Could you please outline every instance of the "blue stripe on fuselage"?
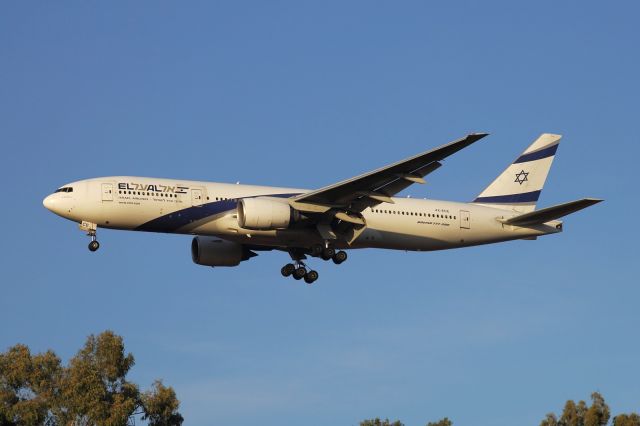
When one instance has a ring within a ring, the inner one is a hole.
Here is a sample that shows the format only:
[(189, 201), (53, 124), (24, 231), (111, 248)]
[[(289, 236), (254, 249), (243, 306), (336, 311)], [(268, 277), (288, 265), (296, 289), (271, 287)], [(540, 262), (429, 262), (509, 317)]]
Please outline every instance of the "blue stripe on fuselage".
[(497, 196), (479, 197), (472, 202), (477, 203), (501, 203), (510, 204), (528, 202), (533, 202), (537, 201), (540, 195), (541, 191), (539, 189), (538, 191), (526, 192), (527, 193), (504, 195)]
[(522, 155), (514, 162), (514, 164), (537, 160), (549, 157), (555, 155), (557, 149), (559, 145), (557, 142), (556, 144), (546, 148), (530, 153)]
[[(158, 232), (174, 232), (183, 227), (191, 223), (229, 211), (236, 209), (237, 205), (237, 201), (233, 200), (223, 200), (206, 203), (200, 206), (193, 206), (164, 215), (138, 226), (135, 230), (141, 231)], [(295, 193), (293, 194), (267, 194), (238, 198), (250, 198), (263, 196), (266, 197), (278, 197), (287, 198), (301, 194)]]

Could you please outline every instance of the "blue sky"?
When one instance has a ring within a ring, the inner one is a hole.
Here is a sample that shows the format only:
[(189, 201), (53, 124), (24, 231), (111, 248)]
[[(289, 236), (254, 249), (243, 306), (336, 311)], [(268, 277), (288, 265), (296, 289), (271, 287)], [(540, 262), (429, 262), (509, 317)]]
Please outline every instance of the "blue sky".
[[(398, 418), (413, 426), (448, 415), (458, 425), (537, 424), (547, 411), (559, 411), (567, 398), (586, 399), (593, 390), (602, 392), (615, 413), (640, 408), (637, 216), (638, 109), (640, 64), (637, 2), (564, 2), (139, 2), (3, 2), (0, 6), (0, 173), (5, 188), (0, 218), (4, 226), (1, 242), (0, 348), (23, 342), (37, 352), (52, 348), (68, 360), (90, 334), (110, 329), (122, 335), (137, 361), (130, 378), (147, 388), (159, 376), (176, 389), (187, 424), (354, 425), (367, 416)], [(313, 263), (322, 277), (311, 287), (279, 275), (287, 256), (270, 252), (232, 269), (211, 269), (191, 264), (188, 236), (101, 231), (101, 251), (89, 254), (86, 237), (72, 224), (43, 209), (41, 199), (63, 183), (90, 177), (121, 174), (315, 188), (370, 170), (476, 131), (491, 132), (491, 136), (447, 160), (425, 185), (408, 189), (411, 196), (470, 201), (542, 131), (565, 135), (539, 204), (545, 206), (587, 196), (606, 198), (606, 202), (567, 218), (564, 234), (528, 241), (433, 253), (358, 251), (343, 265)]]

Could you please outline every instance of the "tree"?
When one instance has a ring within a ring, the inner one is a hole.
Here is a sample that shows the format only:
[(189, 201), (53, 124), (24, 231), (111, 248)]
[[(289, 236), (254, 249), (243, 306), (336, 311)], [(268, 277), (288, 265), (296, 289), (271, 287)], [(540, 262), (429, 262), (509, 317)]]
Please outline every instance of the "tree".
[(425, 426), (452, 426), (453, 424), (453, 422), (446, 417), (436, 422), (430, 422)]
[(608, 405), (606, 404), (602, 395), (597, 392), (593, 392), (591, 396), (592, 403), (586, 413), (584, 422), (585, 426), (606, 426), (609, 420), (610, 416), (610, 411)]
[(568, 400), (565, 404), (562, 414), (558, 422), (558, 426), (584, 426), (584, 415), (586, 411), (586, 405), (584, 401), (580, 401), (577, 405), (573, 400)]
[(33, 356), (27, 346), (18, 344), (12, 347), (5, 353), (0, 355), (0, 424), (42, 424), (49, 418), (52, 402), (56, 397), (58, 383), (61, 371), (60, 359), (51, 351)]
[(126, 426), (130, 417), (141, 407), (151, 426), (180, 426), (183, 420), (178, 412), (179, 402), (172, 388), (163, 386), (160, 381), (156, 381), (152, 391), (141, 394), (137, 385), (128, 381), (126, 376), (134, 364), (134, 355), (125, 353), (123, 338), (110, 331), (106, 331), (96, 336), (89, 336), (84, 346), (69, 362), (67, 367), (62, 366), (59, 358), (51, 351), (33, 356), (26, 345), (16, 345), (0, 355), (0, 425), (30, 425), (34, 424), (100, 426)]
[(179, 402), (173, 388), (164, 386), (161, 380), (156, 380), (153, 385), (153, 389), (144, 393), (142, 399), (145, 414), (142, 419), (149, 419), (149, 426), (179, 426), (183, 423), (183, 418), (177, 411), (179, 407)]
[(368, 419), (360, 422), (360, 426), (404, 426), (404, 424), (398, 420), (392, 422), (391, 423), (389, 419), (381, 420), (382, 419), (376, 417), (375, 419)]
[(558, 426), (558, 421), (556, 415), (552, 413), (548, 413), (545, 418), (540, 424), (540, 426)]
[(613, 426), (640, 426), (640, 415), (634, 413), (629, 414), (622, 414), (618, 415), (613, 418)]
[(582, 400), (576, 404), (573, 400), (569, 400), (565, 403), (562, 414), (558, 420), (554, 413), (548, 413), (546, 417), (540, 424), (540, 426), (605, 426), (608, 422), (610, 415), (609, 408), (601, 394), (595, 392), (590, 395), (592, 403), (590, 407)]
[(129, 418), (140, 404), (140, 395), (137, 385), (128, 382), (125, 377), (134, 363), (134, 358), (132, 354), (125, 355), (123, 339), (110, 331), (106, 331), (97, 336), (89, 336), (84, 346), (70, 362), (63, 379), (60, 404), (63, 409), (56, 412), (59, 418), (64, 419), (64, 423), (75, 420), (83, 423), (100, 425), (105, 424), (116, 426), (126, 426)]

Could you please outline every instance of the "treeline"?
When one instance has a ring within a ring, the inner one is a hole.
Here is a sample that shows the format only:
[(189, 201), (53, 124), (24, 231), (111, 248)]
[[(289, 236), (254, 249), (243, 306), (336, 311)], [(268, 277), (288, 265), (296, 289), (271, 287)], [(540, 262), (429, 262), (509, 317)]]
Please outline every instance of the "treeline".
[[(149, 391), (141, 392), (138, 385), (127, 380), (126, 376), (134, 364), (133, 354), (125, 354), (123, 338), (110, 331), (106, 331), (96, 336), (90, 335), (83, 346), (65, 367), (53, 351), (33, 355), (27, 346), (19, 344), (0, 354), (0, 426), (45, 425), (126, 426), (133, 416), (139, 415), (151, 426), (181, 426), (184, 417), (178, 412), (179, 402), (173, 389), (164, 385), (160, 380), (155, 381)], [(611, 426), (640, 426), (640, 417), (637, 413), (619, 414), (612, 418), (609, 407), (600, 393), (594, 392), (591, 396), (591, 404), (581, 401), (567, 400), (561, 414), (550, 413), (540, 422), (540, 426), (606, 426), (611, 421)], [(361, 421), (359, 426), (405, 426), (400, 420), (374, 418)], [(425, 426), (453, 426), (452, 421), (446, 417), (436, 422), (429, 422)]]
[(178, 411), (179, 403), (173, 388), (164, 386), (160, 380), (154, 382), (150, 390), (141, 393), (138, 385), (127, 380), (126, 376), (134, 364), (133, 354), (125, 354), (123, 339), (109, 330), (95, 336), (89, 336), (83, 348), (64, 366), (58, 356), (52, 351), (33, 355), (27, 346), (19, 344), (0, 354), (0, 426), (19, 425), (97, 425), (126, 426), (133, 415), (140, 415), (152, 426), (180, 426), (184, 419)]
[[(609, 407), (600, 393), (594, 392), (591, 396), (591, 406), (582, 400), (577, 403), (572, 400), (568, 400), (565, 404), (562, 412), (558, 415), (549, 412), (541, 422), (539, 426), (608, 426), (611, 415)], [(620, 414), (613, 417), (611, 424), (613, 426), (640, 426), (640, 415), (636, 413)], [(374, 419), (368, 419), (360, 422), (360, 426), (405, 426), (400, 420), (392, 421), (385, 419), (376, 418)], [(452, 426), (453, 422), (446, 417), (440, 421), (427, 423), (426, 426)]]
[[(379, 417), (374, 419), (368, 419), (360, 422), (360, 426), (404, 426), (404, 424), (398, 420), (392, 422), (388, 419), (381, 420)], [(452, 426), (453, 422), (446, 417), (436, 422), (430, 422), (425, 426)]]

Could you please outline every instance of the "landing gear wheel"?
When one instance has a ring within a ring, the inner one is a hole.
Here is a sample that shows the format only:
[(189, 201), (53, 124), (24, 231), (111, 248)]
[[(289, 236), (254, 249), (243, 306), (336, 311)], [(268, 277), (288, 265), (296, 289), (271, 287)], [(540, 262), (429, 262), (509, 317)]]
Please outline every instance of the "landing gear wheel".
[(293, 274), (296, 268), (295, 267), (293, 264), (289, 263), (282, 267), (281, 272), (281, 273), (284, 277), (288, 277), (292, 274)]
[(331, 247), (327, 247), (323, 249), (321, 257), (325, 260), (328, 260), (332, 258), (335, 254), (335, 249)]
[(340, 264), (344, 262), (347, 258), (347, 254), (346, 252), (341, 250), (334, 254), (334, 255), (332, 258), (333, 262), (336, 264)]
[(93, 240), (89, 243), (88, 247), (91, 252), (94, 252), (98, 250), (100, 246), (99, 242), (97, 240)]
[(304, 266), (299, 266), (293, 273), (293, 278), (297, 280), (299, 280), (303, 278), (307, 273), (306, 268), (302, 267)]
[(319, 276), (318, 272), (311, 270), (304, 276), (304, 279), (307, 284), (311, 284), (317, 280)]

